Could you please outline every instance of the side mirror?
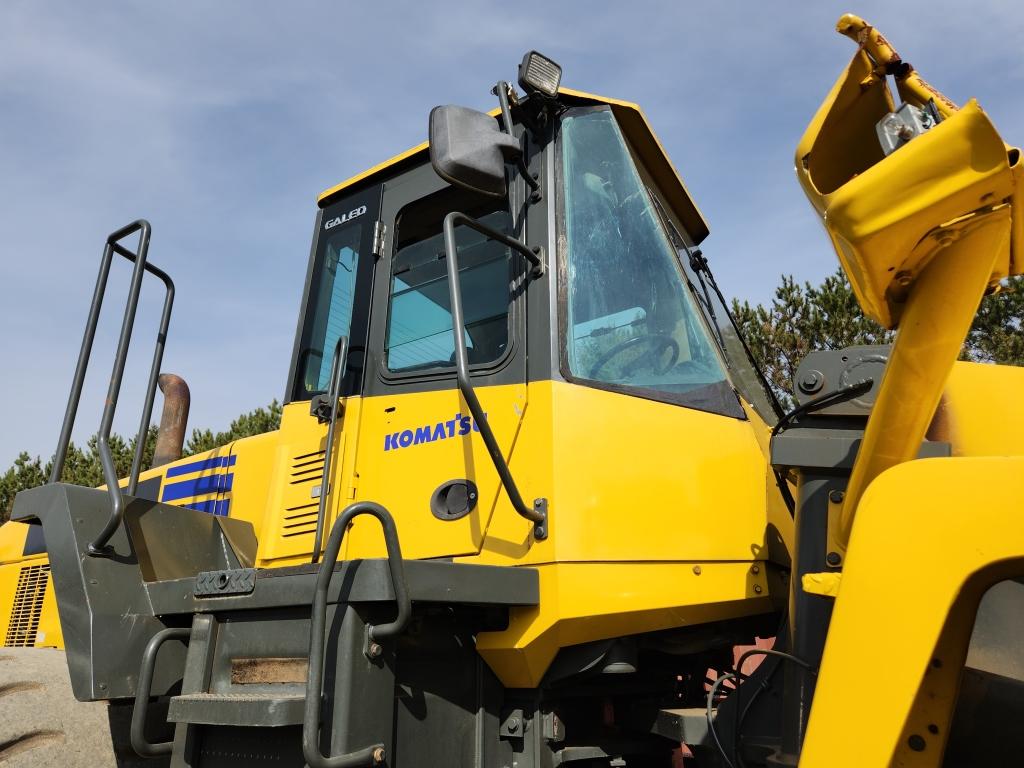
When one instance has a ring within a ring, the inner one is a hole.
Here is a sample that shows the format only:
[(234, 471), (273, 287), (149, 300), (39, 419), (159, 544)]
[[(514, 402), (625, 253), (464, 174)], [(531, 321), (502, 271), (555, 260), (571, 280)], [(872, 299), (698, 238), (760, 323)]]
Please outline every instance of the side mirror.
[(495, 119), (489, 115), (469, 108), (448, 105), (436, 107), (431, 111), (429, 121), (429, 149), (431, 164), (437, 174), (447, 182), (471, 191), (493, 197), (504, 197), (507, 193), (505, 164), (518, 158), (521, 152), (518, 141), (500, 129)]

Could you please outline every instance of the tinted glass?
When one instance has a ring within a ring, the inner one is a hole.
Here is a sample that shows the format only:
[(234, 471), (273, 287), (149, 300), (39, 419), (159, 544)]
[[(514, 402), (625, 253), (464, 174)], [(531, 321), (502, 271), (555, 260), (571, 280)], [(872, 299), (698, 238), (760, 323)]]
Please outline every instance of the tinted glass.
[[(454, 344), (448, 280), (442, 229), (444, 216), (453, 210), (462, 210), (491, 227), (503, 232), (509, 232), (509, 212), (488, 206), (471, 209), (452, 190), (405, 206), (397, 218), (396, 250), (394, 258), (386, 346), (387, 368), (399, 372), (454, 366)], [(504, 356), (509, 341), (510, 250), (467, 227), (456, 227), (466, 341), (471, 365), (494, 362)]]
[(352, 311), (363, 224), (358, 220), (335, 229), (328, 237), (315, 285), (311, 287), (310, 300), (313, 305), (308, 342), (299, 361), (300, 378), (307, 393), (326, 391), (328, 387), (332, 355), (339, 336), (350, 334)]

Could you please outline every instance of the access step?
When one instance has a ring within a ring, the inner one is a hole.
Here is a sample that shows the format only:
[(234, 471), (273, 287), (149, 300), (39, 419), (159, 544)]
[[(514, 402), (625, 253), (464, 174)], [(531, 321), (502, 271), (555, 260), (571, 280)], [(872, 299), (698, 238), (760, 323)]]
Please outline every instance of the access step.
[(255, 693), (195, 693), (176, 696), (169, 701), (168, 721), (195, 724), (233, 726), (270, 727), (302, 724), (305, 699), (304, 694)]

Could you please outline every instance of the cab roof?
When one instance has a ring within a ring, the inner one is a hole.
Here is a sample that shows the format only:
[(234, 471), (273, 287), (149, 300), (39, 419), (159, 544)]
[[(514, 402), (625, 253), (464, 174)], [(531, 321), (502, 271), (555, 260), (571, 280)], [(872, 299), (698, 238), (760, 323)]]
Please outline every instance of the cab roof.
[[(610, 107), (631, 145), (678, 217), (695, 243), (701, 242), (709, 233), (708, 224), (686, 188), (685, 184), (673, 165), (639, 105), (633, 103), (564, 88), (559, 88), (560, 101), (569, 106), (591, 106), (606, 105)], [(424, 142), (322, 192), (318, 198), (318, 206), (325, 207), (341, 193), (360, 183), (386, 176), (402, 168), (420, 164), (428, 159), (428, 142)], [(494, 109), (489, 113), (496, 117), (500, 110)]]

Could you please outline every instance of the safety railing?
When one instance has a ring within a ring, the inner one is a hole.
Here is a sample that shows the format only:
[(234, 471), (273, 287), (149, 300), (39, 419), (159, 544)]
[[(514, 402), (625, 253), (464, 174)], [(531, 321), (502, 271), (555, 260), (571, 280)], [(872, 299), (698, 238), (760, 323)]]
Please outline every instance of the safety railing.
[[(144, 271), (161, 279), (165, 286), (165, 297), (126, 494), (132, 496), (136, 493), (174, 298), (174, 283), (167, 274), (147, 261), (151, 227), (147, 221), (140, 219), (110, 234), (106, 242), (66, 410), (49, 480), (52, 484), (60, 481), (76, 417), (114, 254), (120, 255), (134, 264), (105, 405), (96, 439), (105, 482), (111, 501), (111, 515), (104, 528), (89, 546), (90, 555), (107, 554), (109, 540), (123, 520), (125, 504), (109, 442), (139, 301)], [(123, 246), (120, 241), (139, 232), (139, 242), (134, 252)]]

